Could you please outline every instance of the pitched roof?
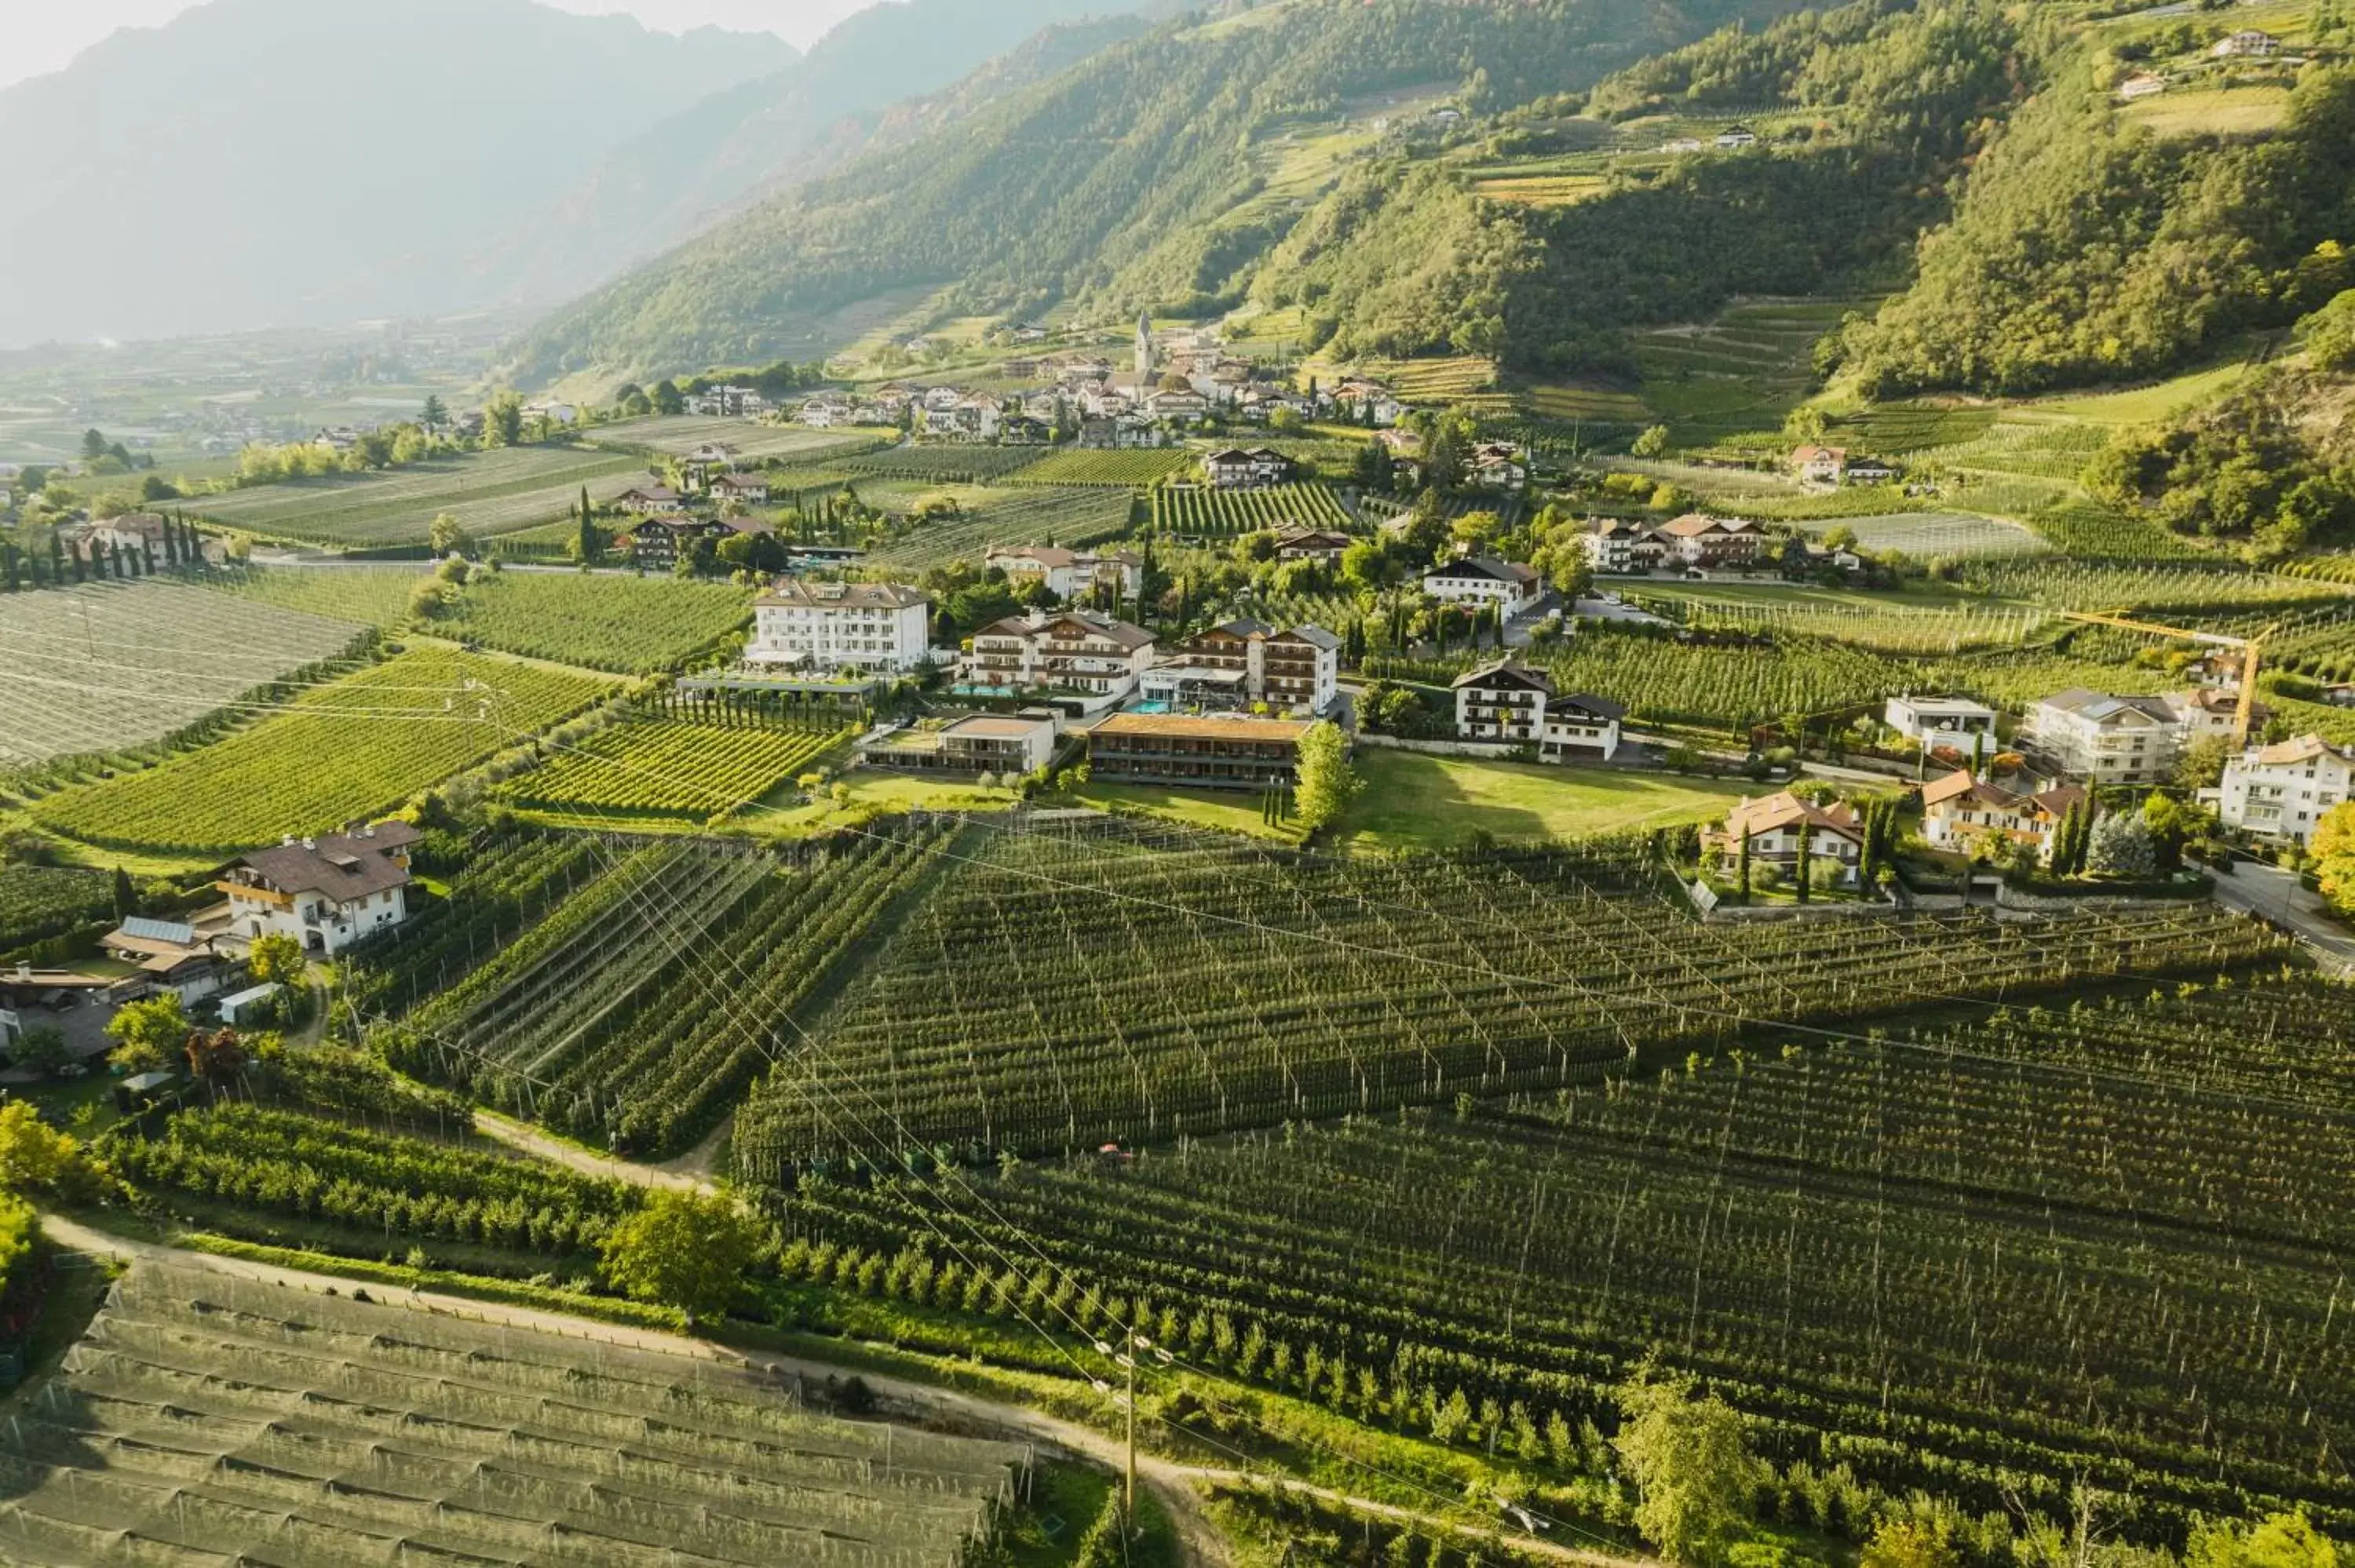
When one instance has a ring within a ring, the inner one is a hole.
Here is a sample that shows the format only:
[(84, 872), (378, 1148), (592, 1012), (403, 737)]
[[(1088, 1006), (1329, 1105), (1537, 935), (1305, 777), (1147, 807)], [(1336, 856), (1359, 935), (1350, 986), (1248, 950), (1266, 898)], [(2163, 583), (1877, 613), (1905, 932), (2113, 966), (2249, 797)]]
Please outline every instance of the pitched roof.
[(2291, 766), (2318, 759), (2326, 755), (2339, 757), (2342, 760), (2355, 760), (2355, 752), (2343, 752), (2331, 745), (2317, 733), (2308, 735), (2263, 748), (2256, 752), (2254, 759), (2261, 766)]
[(1855, 818), (1844, 803), (1828, 809), (1803, 801), (1788, 790), (1757, 800), (1742, 800), (1729, 813), (1725, 829), (1729, 837), (1739, 837), (1745, 832), (1753, 835), (1797, 826), (1803, 821), (1856, 841), (1861, 837)]
[(1695, 513), (1682, 515), (1659, 527), (1657, 533), (1677, 537), (1694, 537), (1713, 532), (1729, 533), (1743, 533), (1756, 525), (1748, 519), (1713, 517), (1707, 514)]
[(897, 583), (850, 583), (815, 582), (795, 577), (785, 577), (780, 579), (755, 602), (764, 608), (868, 609), (900, 609), (920, 605), (929, 606), (929, 598), (920, 590)]
[(2131, 715), (2149, 723), (2172, 723), (2172, 716), (2160, 698), (2117, 696), (2082, 688), (2072, 688), (2048, 697), (2040, 705), (2080, 715), (2103, 724)]
[(1968, 769), (1958, 769), (1928, 783), (1922, 790), (1922, 801), (1926, 808), (1953, 800), (1966, 800), (1996, 809), (2014, 810), (2023, 799), (1996, 785), (1978, 780)]
[(1514, 687), (1538, 691), (1550, 696), (1553, 689), (1550, 675), (1544, 671), (1529, 667), (1508, 659), (1476, 669), (1456, 678), (1451, 684), (1454, 689), (1477, 688), (1497, 689)]
[(992, 546), (986, 558), (989, 560), (1006, 559), (1027, 560), (1047, 568), (1053, 569), (1071, 566), (1078, 558), (1076, 552), (1060, 547), (1043, 546)]
[(1425, 577), (1448, 578), (1483, 578), (1505, 582), (1524, 583), (1535, 581), (1538, 574), (1530, 567), (1523, 564), (1504, 562), (1490, 556), (1465, 556), (1432, 569)]
[(1034, 622), (1023, 616), (1008, 616), (978, 630), (975, 636), (1029, 637), (1062, 628), (1062, 635), (1107, 639), (1129, 652), (1154, 642), (1154, 633), (1126, 621), (1068, 610)]
[(1325, 628), (1310, 623), (1303, 623), (1277, 635), (1276, 641), (1293, 640), (1307, 643), (1323, 651), (1337, 651), (1342, 645), (1342, 639)]
[(240, 858), (238, 864), (251, 871), (274, 888), (286, 893), (318, 892), (343, 903), (404, 885), (410, 879), (409, 870), (389, 858), (393, 852), (417, 842), (423, 835), (413, 824), (392, 820), (353, 833), (333, 834), (255, 852)]
[(1616, 722), (1625, 717), (1627, 711), (1626, 705), (1610, 699), (1587, 694), (1572, 694), (1556, 697), (1548, 705), (1549, 714), (1559, 712), (1573, 713), (1599, 718), (1608, 722)]

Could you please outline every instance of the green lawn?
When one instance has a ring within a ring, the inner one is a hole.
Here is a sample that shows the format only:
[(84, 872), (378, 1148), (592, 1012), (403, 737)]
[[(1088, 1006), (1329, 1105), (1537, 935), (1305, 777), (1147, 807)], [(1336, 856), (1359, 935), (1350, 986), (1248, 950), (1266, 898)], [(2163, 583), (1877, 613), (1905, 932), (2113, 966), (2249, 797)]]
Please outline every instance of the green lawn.
[(1261, 794), (1255, 790), (1192, 790), (1167, 786), (1091, 783), (1069, 794), (1070, 804), (1108, 810), (1141, 810), (1198, 827), (1295, 842), (1300, 836), (1297, 826), (1271, 827), (1261, 819)]
[(1719, 781), (1594, 767), (1493, 762), (1368, 747), (1358, 751), (1356, 764), (1365, 786), (1340, 822), (1342, 842), (1388, 849), (1431, 849), (1458, 845), (1481, 830), (1501, 841), (1572, 838), (1715, 818), (1745, 791), (1743, 780)]

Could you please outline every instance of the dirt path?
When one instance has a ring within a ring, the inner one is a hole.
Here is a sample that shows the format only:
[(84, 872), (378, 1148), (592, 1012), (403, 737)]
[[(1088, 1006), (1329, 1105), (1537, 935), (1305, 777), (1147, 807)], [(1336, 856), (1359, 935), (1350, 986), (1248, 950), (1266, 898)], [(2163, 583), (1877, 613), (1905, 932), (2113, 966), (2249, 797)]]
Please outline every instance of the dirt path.
[[(588, 1319), (536, 1308), (351, 1279), (114, 1236), (54, 1213), (42, 1213), (39, 1223), (51, 1240), (70, 1250), (202, 1269), (231, 1277), (322, 1293), (364, 1287), (378, 1301), (442, 1315), (763, 1371), (775, 1377), (816, 1380), (859, 1376), (889, 1414), (1038, 1445), (1051, 1453), (1078, 1457), (1119, 1470), (1125, 1459), (1124, 1444), (1092, 1429), (1020, 1406), (800, 1357), (740, 1351), (696, 1338)], [(1138, 1479), (1164, 1504), (1178, 1529), (1188, 1568), (1231, 1568), (1224, 1538), (1208, 1518), (1201, 1489), (1205, 1483), (1236, 1484), (1253, 1478), (1243, 1470), (1188, 1465), (1142, 1452), (1137, 1456)], [(1584, 1568), (1660, 1568), (1655, 1562), (1566, 1546), (1502, 1528), (1453, 1524), (1451, 1528), (1508, 1544), (1523, 1553)], [(1286, 1482), (1329, 1502), (1389, 1519), (1410, 1520), (1428, 1517), (1413, 1510), (1326, 1488)], [(568, 1151), (587, 1169), (605, 1163), (577, 1150)], [(638, 1171), (663, 1177), (646, 1166)]]
[(615, 1181), (641, 1188), (709, 1192), (717, 1190), (712, 1182), (699, 1173), (645, 1164), (587, 1150), (550, 1136), (529, 1125), (479, 1107), (475, 1112), (475, 1131), (525, 1153), (597, 1179)]

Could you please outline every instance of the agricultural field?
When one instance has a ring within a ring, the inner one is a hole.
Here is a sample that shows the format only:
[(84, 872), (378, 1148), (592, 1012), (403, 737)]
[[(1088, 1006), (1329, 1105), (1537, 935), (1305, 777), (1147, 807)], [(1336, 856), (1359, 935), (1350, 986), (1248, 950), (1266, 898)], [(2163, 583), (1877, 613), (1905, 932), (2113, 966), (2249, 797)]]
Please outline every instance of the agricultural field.
[(809, 462), (869, 450), (885, 438), (877, 432), (814, 429), (799, 426), (770, 425), (740, 418), (658, 416), (598, 427), (583, 437), (591, 444), (618, 451), (650, 456), (685, 457), (709, 444), (732, 447), (749, 465), (770, 461)]
[[(997, 828), (964, 855), (922, 907), (900, 925), (825, 1026), (823, 1052), (782, 1062), (739, 1118), (734, 1145), (739, 1171), (773, 1181), (815, 1162), (938, 1145), (1035, 1155), (1245, 1128), (1591, 1082), (1639, 1052), (1722, 1041), (1741, 1017), (1819, 1024), (1913, 1003), (1923, 993), (2014, 996), (2121, 970), (2205, 968), (2278, 950), (2266, 932), (2201, 906), (2126, 920), (2070, 916), (2023, 927), (1984, 920), (1868, 919), (1807, 927), (1724, 927), (1705, 942), (1676, 939), (1690, 913), (1632, 839), (1544, 849), (1391, 858), (1308, 858), (1178, 826), (1112, 821), (1042, 832)], [(854, 1094), (868, 1110), (825, 1109)]]
[(248, 692), (350, 652), (368, 629), (360, 622), (212, 594), (176, 580), (160, 577), (80, 585), (0, 596), (0, 662), (9, 672), (8, 714), (0, 725), (0, 768), (28, 768), (61, 757), (108, 753), (152, 742), (237, 702)]
[(1900, 655), (1932, 656), (2021, 645), (2055, 623), (2051, 612), (2020, 603), (1870, 596), (1838, 590), (1720, 585), (1627, 586), (1624, 598), (1694, 628), (1819, 638), (1880, 652)]
[(1392, 850), (1462, 849), (1482, 835), (1499, 842), (1540, 842), (1613, 835), (1721, 817), (1748, 784), (1645, 774), (1619, 768), (1492, 762), (1360, 747), (1355, 765), (1366, 786), (1346, 810), (1334, 832), (1337, 840), (1357, 848)]
[(839, 1564), (841, 1568), (954, 1568), (1000, 1509), (1015, 1510), (1029, 1462), (1023, 1448), (813, 1414), (768, 1377), (687, 1354), (620, 1348), (379, 1303), (143, 1262), (116, 1284), (85, 1336), (22, 1404), (0, 1446), (12, 1503), (0, 1516), (0, 1554), (19, 1562), (124, 1560), (186, 1568), (252, 1555), (266, 1531), (271, 1555), (317, 1563), (546, 1561), (556, 1540), (565, 1561), (584, 1563)]
[(697, 823), (732, 812), (810, 768), (849, 738), (849, 732), (751, 722), (733, 726), (695, 719), (651, 717), (620, 723), (560, 751), (530, 771), (511, 777), (497, 789), (497, 798), (518, 809), (600, 821), (613, 828), (639, 820)]
[(1225, 538), (1251, 533), (1295, 527), (1352, 531), (1356, 524), (1330, 489), (1321, 484), (1308, 483), (1248, 490), (1217, 490), (1205, 487), (1167, 487), (1153, 492), (1151, 526), (1156, 535), (1178, 538)]
[(332, 547), (422, 546), (434, 515), (449, 513), (477, 539), (522, 531), (561, 517), (576, 505), (582, 487), (600, 503), (645, 481), (644, 463), (631, 454), (566, 446), (509, 448), (445, 459), (379, 473), (332, 476), (266, 485), (193, 499), (186, 510), (229, 528)]
[(2006, 520), (1959, 512), (1925, 512), (1839, 516), (1798, 520), (1798, 526), (1818, 536), (1836, 528), (1847, 528), (1864, 549), (1878, 553), (1895, 550), (1916, 561), (1959, 560), (2042, 555), (2053, 549), (2052, 544), (2038, 532)]
[(0, 867), (0, 953), (63, 934), (83, 925), (109, 917), (113, 910), (112, 877), (105, 872), (78, 868), (13, 864)]
[(2355, 588), (2282, 575), (2248, 571), (2223, 565), (2111, 564), (2075, 561), (1977, 562), (1966, 567), (1962, 579), (1979, 591), (2068, 609), (2217, 616), (2250, 613), (2286, 614), (2334, 608), (2355, 597)]
[(775, 854), (734, 842), (675, 840), (629, 846), (550, 835), (467, 867), (440, 906), (372, 956), (361, 991), (392, 1006), (417, 1000), (386, 1037), (394, 1065), (564, 1132), (636, 1154), (672, 1155), (690, 1146), (730, 1110), (762, 1065), (797, 1050), (795, 1011), (813, 1001), (875, 923), (923, 873), (939, 831), (913, 830)]
[(527, 657), (625, 674), (642, 674), (676, 668), (750, 623), (752, 590), (724, 582), (540, 571), (506, 571), (476, 577), (431, 625), (436, 633)]
[[(862, 565), (897, 574), (917, 573), (960, 561), (978, 561), (990, 546), (1051, 543), (1071, 548), (1104, 540), (1124, 532), (1132, 513), (1131, 493), (1109, 488), (990, 488), (958, 486), (944, 492), (930, 490), (906, 502), (910, 512), (921, 500), (943, 493), (959, 503), (959, 513), (914, 521), (869, 548)], [(860, 485), (862, 499), (871, 494), (868, 486)]]
[(1496, 361), (1476, 355), (1397, 360), (1370, 357), (1345, 366), (1316, 361), (1303, 367), (1303, 383), (1311, 375), (1325, 384), (1359, 375), (1386, 385), (1409, 403), (1468, 408), (1485, 414), (1502, 416), (1511, 413), (1510, 396), (1498, 389), (1498, 368)]
[[(2053, 1012), (2009, 1009), (1932, 1040), (1775, 1040), (1458, 1113), (1360, 1117), (1116, 1161), (1062, 1160), (976, 1183), (996, 1236), (1034, 1238), (1049, 1286), (1075, 1297), (1117, 1283), (1183, 1357), (1380, 1425), (1423, 1432), (1455, 1390), (1495, 1413), (1456, 1439), (1465, 1446), (1614, 1414), (1610, 1387), (1646, 1354), (1698, 1374), (1749, 1417), (1765, 1457), (1817, 1475), (1835, 1461), (1893, 1497), (1918, 1486), (1977, 1511), (2056, 1507), (2073, 1478), (2137, 1497), (2145, 1526), (2171, 1535), (2196, 1518), (2305, 1507), (2336, 1534), (2355, 1520), (2355, 1488), (2340, 1467), (2316, 1463), (2316, 1431), (2355, 1404), (2340, 1261), (2319, 1237), (2343, 1236), (2347, 1021), (2328, 986), (2243, 973), (2220, 1002), (2196, 983)], [(829, 1187), (796, 1221), (805, 1241), (861, 1246), (879, 1230), (914, 1228), (934, 1205), (921, 1187)], [(2218, 1039), (2254, 1016), (2277, 1019), (2259, 1073), (2238, 1072)], [(1806, 1503), (1797, 1523), (1832, 1522)]]
[(67, 789), (35, 802), (31, 812), (37, 825), (100, 847), (199, 855), (226, 854), (335, 827), (389, 807), (583, 709), (610, 689), (604, 677), (435, 648), (411, 652), (295, 696), (280, 710), (228, 736), (142, 771)]
[(2205, 136), (2243, 137), (2264, 134), (2280, 129), (2287, 116), (2291, 96), (2286, 87), (2268, 84), (2179, 90), (2123, 107), (2118, 117), (2161, 138)]
[(1183, 448), (1121, 450), (1087, 450), (1072, 449), (1060, 450), (1005, 477), (1004, 483), (1141, 488), (1194, 467), (1195, 453)]
[(421, 564), (353, 565), (326, 567), (250, 566), (209, 570), (191, 579), (200, 587), (251, 601), (349, 623), (391, 628), (410, 619), (412, 590), (427, 571)]
[(854, 457), (828, 461), (827, 467), (859, 476), (947, 483), (980, 484), (1015, 473), (1039, 461), (1041, 450), (1034, 447), (951, 444), (930, 445), (913, 444), (896, 446)]

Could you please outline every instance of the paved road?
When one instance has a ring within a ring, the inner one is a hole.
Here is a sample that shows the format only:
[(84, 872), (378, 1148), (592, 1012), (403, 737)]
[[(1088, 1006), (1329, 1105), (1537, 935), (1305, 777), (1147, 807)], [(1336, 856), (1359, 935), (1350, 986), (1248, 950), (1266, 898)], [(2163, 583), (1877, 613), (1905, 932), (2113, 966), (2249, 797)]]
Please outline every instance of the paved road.
[[(42, 1213), (39, 1223), (51, 1240), (69, 1250), (186, 1267), (319, 1293), (364, 1287), (376, 1299), (418, 1310), (667, 1354), (690, 1356), (730, 1367), (761, 1371), (781, 1380), (860, 1377), (888, 1414), (1038, 1446), (1052, 1453), (1078, 1456), (1117, 1470), (1124, 1459), (1124, 1445), (1102, 1433), (1028, 1408), (799, 1357), (739, 1351), (698, 1339), (567, 1316), (533, 1308), (365, 1282), (118, 1237), (54, 1213)], [(1189, 1568), (1231, 1568), (1223, 1538), (1205, 1514), (1200, 1484), (1249, 1479), (1241, 1469), (1188, 1465), (1140, 1452), (1138, 1479), (1160, 1499), (1178, 1525)], [(1660, 1563), (1533, 1539), (1518, 1531), (1456, 1523), (1452, 1527), (1509, 1544), (1521, 1552), (1583, 1568), (1661, 1568)], [(1299, 1487), (1329, 1502), (1382, 1517), (1408, 1520), (1428, 1517), (1410, 1509), (1325, 1488)]]
[(2290, 931), (2328, 968), (2342, 975), (2355, 976), (2355, 937), (2327, 916), (2321, 896), (2304, 888), (2295, 874), (2260, 862), (2238, 861), (2232, 874), (2214, 876), (2217, 901), (2227, 906), (2259, 916)]

